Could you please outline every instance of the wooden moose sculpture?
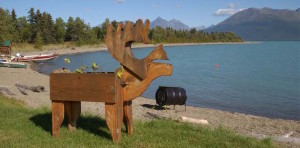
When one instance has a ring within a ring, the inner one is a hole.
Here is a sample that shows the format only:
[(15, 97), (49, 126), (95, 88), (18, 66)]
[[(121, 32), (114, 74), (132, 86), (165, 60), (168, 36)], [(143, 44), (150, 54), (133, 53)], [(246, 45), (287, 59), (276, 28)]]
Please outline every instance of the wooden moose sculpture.
[(54, 72), (50, 74), (50, 98), (52, 101), (52, 135), (58, 137), (59, 133), (59, 129), (64, 118), (64, 113), (66, 112), (68, 123), (68, 130), (76, 130), (76, 123), (81, 111), (81, 101), (101, 102), (105, 102), (105, 116), (107, 125), (111, 133), (113, 141), (117, 142), (121, 140), (121, 126), (123, 121), (129, 135), (133, 135), (132, 112), (132, 100), (141, 95), (147, 88), (154, 79), (160, 76), (167, 76), (172, 74), (172, 65), (168, 64), (153, 62), (153, 60), (168, 60), (167, 54), (163, 49), (163, 45), (160, 45), (153, 50), (145, 59), (136, 59), (131, 50), (131, 44), (134, 42), (139, 42), (148, 43), (147, 33), (150, 23), (147, 19), (144, 25), (142, 20), (138, 20), (135, 25), (131, 22), (126, 22), (126, 25), (119, 23), (114, 31), (112, 24), (108, 24), (105, 42), (110, 53), (116, 60), (120, 62), (120, 68), (116, 69), (114, 73), (82, 73), (56, 73)]

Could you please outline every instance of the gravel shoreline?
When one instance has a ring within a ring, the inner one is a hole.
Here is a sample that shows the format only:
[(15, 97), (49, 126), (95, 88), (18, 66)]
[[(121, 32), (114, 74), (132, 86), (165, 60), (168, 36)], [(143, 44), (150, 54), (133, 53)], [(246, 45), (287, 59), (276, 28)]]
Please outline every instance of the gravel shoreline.
[[(300, 147), (300, 121), (277, 119), (273, 119), (251, 115), (247, 115), (239, 113), (223, 111), (212, 109), (187, 106), (186, 110), (185, 112), (184, 106), (176, 106), (175, 110), (172, 106), (168, 106), (167, 110), (160, 108), (155, 105), (155, 100), (142, 97), (139, 97), (133, 101), (133, 118), (136, 120), (153, 120), (146, 115), (149, 113), (155, 114), (168, 119), (177, 120), (178, 118), (183, 116), (198, 119), (203, 119), (208, 121), (210, 127), (216, 128), (221, 126), (245, 135), (254, 136), (260, 138), (272, 137), (275, 140), (289, 147)], [(20, 100), (24, 101), (27, 106), (31, 108), (47, 107), (50, 108), (49, 85), (49, 76), (36, 72), (30, 68), (24, 69), (17, 69), (0, 67), (0, 87), (6, 88), (15, 95), (8, 95), (4, 93), (4, 95)], [(92, 52), (102, 50), (107, 50), (105, 46), (100, 48), (77, 48), (74, 50), (68, 49), (50, 50), (30, 52), (24, 54), (38, 54), (51, 52), (55, 52), (59, 54), (71, 54), (83, 52)], [(104, 103), (84, 102), (82, 104), (82, 113), (90, 113), (104, 118)], [(14, 86), (17, 83), (29, 86), (36, 86), (40, 85), (45, 87), (46, 92), (37, 93), (28, 91), (28, 95), (24, 95)], [(153, 47), (156, 45), (148, 45), (144, 46), (140, 45), (136, 45), (135, 48), (148, 47)], [(178, 46), (178, 44), (169, 44), (163, 46)], [(180, 44), (183, 45), (200, 45), (198, 44)]]

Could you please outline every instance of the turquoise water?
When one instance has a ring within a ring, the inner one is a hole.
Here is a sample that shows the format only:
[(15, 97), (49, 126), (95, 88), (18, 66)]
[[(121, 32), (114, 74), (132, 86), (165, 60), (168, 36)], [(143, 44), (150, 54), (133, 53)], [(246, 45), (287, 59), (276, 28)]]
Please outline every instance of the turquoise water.
[[(164, 47), (170, 60), (165, 62), (172, 64), (174, 70), (172, 76), (168, 77), (160, 77), (154, 81), (143, 95), (144, 97), (155, 98), (155, 93), (159, 85), (168, 86), (178, 86), (186, 89), (188, 97), (187, 105), (211, 108), (235, 112), (258, 115), (274, 118), (278, 118), (300, 120), (300, 42), (275, 42), (266, 42), (258, 44), (242, 44), (220, 45), (206, 45), (188, 46)], [(100, 52), (73, 54), (75, 55), (63, 55), (52, 61), (37, 64), (37, 70), (42, 73), (48, 74), (54, 69), (64, 67), (74, 70), (83, 64), (88, 65), (95, 61), (102, 66), (103, 71), (114, 71), (119, 65), (109, 54), (107, 51), (98, 51)], [(132, 49), (137, 58), (142, 58), (149, 54), (154, 48)], [(65, 56), (71, 60), (71, 64), (65, 65), (64, 60)], [(215, 67), (218, 63), (218, 68)]]

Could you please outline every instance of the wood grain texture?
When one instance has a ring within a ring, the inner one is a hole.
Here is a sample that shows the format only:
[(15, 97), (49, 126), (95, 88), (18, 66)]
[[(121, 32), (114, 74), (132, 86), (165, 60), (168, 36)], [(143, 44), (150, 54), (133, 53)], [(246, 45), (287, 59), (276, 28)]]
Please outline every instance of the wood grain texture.
[(133, 135), (133, 124), (132, 109), (132, 101), (126, 101), (124, 102), (123, 103), (123, 107), (124, 111), (123, 109), (124, 114), (123, 119), (124, 125), (125, 123), (126, 130), (129, 136)]
[(59, 137), (59, 129), (63, 121), (64, 117), (64, 101), (52, 101), (52, 135), (55, 137)]
[(149, 41), (147, 34), (150, 25), (150, 21), (148, 20), (145, 21), (145, 26), (143, 26), (143, 21), (139, 19), (134, 26), (133, 23), (128, 21), (125, 26), (121, 23), (119, 23), (115, 31), (114, 32), (112, 24), (108, 24), (107, 29), (107, 33), (105, 38), (105, 42), (108, 49), (111, 55), (122, 65), (126, 67), (131, 71), (136, 74), (139, 78), (144, 79), (146, 76), (147, 70), (146, 63), (142, 60), (135, 58), (131, 50), (131, 44), (134, 42), (141, 42), (148, 43)]
[(114, 73), (101, 74), (89, 73), (82, 73), (84, 74), (76, 73), (50, 73), (50, 96), (51, 100), (56, 100), (75, 101), (79, 101), (102, 102), (106, 102), (115, 103), (115, 77)]
[(173, 68), (171, 64), (152, 62), (154, 60), (168, 60), (167, 54), (166, 53), (163, 48), (163, 44), (161, 44), (155, 48), (147, 57), (142, 60), (146, 63), (147, 63), (147, 69), (148, 69), (146, 78), (142, 80), (137, 77), (130, 71), (126, 68), (125, 69), (123, 76), (123, 78), (126, 83), (126, 85), (124, 89), (124, 101), (130, 101), (134, 99), (139, 96), (146, 90), (153, 80), (160, 76), (168, 76), (172, 74)]
[(76, 130), (77, 121), (80, 115), (81, 111), (81, 102), (77, 101), (66, 101), (64, 102), (65, 108), (65, 110), (68, 121), (68, 129), (69, 131), (73, 131)]
[[(105, 113), (106, 123), (111, 133), (113, 141), (114, 142), (116, 143), (121, 141), (121, 128), (123, 117), (123, 98), (122, 100), (123, 94), (123, 89), (120, 82), (122, 82), (121, 81), (116, 74), (115, 83), (116, 89), (116, 93), (117, 91), (115, 98), (116, 96), (116, 103), (105, 103)], [(115, 70), (118, 71), (118, 70), (119, 69)]]
[(124, 99), (124, 101), (130, 101), (134, 99), (139, 96), (146, 90), (153, 80), (160, 76), (167, 76), (172, 74), (172, 69), (173, 69), (171, 64), (165, 64), (152, 62), (152, 63), (149, 64), (149, 69), (147, 77), (143, 80), (141, 80), (137, 78), (133, 75), (129, 71), (125, 69), (124, 74), (123, 72), (124, 80), (127, 85), (124, 89), (124, 95), (126, 96)]
[(72, 131), (75, 130), (76, 129), (76, 126), (75, 129), (71, 127), (73, 126), (71, 125), (72, 115), (72, 105), (71, 101), (64, 101), (64, 104), (65, 112), (68, 124), (68, 130)]
[(63, 119), (64, 108), (63, 101), (65, 101), (65, 107), (68, 119), (68, 127), (70, 131), (76, 129), (76, 122), (80, 114), (80, 101), (101, 102), (105, 102), (105, 113), (106, 123), (112, 135), (113, 142), (121, 142), (121, 126), (123, 121), (129, 136), (133, 134), (132, 100), (141, 95), (147, 88), (153, 80), (160, 76), (166, 76), (171, 75), (173, 69), (171, 64), (157, 63), (152, 60), (168, 60), (167, 55), (163, 48), (162, 44), (157, 47), (144, 59), (136, 59), (131, 50), (131, 44), (134, 42), (141, 42), (148, 43), (147, 32), (151, 23), (147, 19), (144, 26), (142, 20), (138, 20), (134, 26), (132, 22), (126, 22), (125, 26), (120, 22), (115, 30), (114, 30), (111, 24), (108, 24), (105, 40), (106, 45), (110, 53), (124, 68), (124, 71), (120, 68), (116, 69), (115, 73), (103, 74), (93, 74), (87, 73), (83, 74), (65, 73), (71, 71), (57, 70), (50, 74), (50, 98), (52, 101), (52, 132), (54, 136), (58, 136), (59, 132), (59, 128)]

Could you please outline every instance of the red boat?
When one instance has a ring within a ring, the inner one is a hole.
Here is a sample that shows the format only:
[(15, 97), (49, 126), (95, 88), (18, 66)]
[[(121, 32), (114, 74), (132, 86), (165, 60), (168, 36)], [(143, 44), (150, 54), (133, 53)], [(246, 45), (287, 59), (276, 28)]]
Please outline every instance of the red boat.
[(55, 54), (47, 54), (33, 55), (29, 55), (25, 56), (18, 54), (17, 53), (15, 57), (12, 57), (12, 61), (22, 62), (37, 61), (42, 61), (49, 60), (57, 58), (59, 54), (53, 53)]

